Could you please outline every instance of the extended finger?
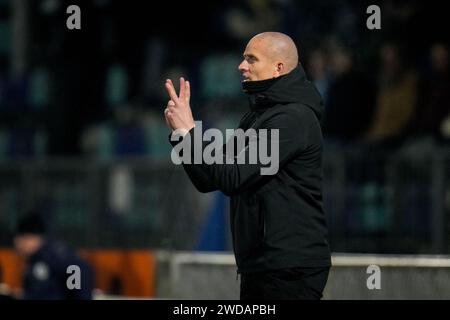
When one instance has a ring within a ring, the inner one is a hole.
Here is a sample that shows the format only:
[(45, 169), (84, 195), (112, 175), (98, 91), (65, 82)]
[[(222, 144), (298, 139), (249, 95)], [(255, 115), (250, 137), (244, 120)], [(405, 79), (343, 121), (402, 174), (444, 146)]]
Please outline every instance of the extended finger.
[(183, 100), (184, 102), (185, 98), (185, 81), (183, 77), (180, 77), (180, 91), (179, 98)]
[(185, 100), (188, 104), (190, 100), (190, 82), (188, 81), (186, 81), (185, 86)]
[(170, 98), (174, 101), (178, 101), (178, 97), (176, 93), (175, 89), (171, 80), (169, 79), (167, 79), (165, 85), (165, 86)]

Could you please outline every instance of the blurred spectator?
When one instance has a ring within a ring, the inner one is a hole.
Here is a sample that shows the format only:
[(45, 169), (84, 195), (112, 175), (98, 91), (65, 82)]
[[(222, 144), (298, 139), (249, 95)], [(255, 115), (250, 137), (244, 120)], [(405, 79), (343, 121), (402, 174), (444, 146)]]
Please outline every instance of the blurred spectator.
[(156, 108), (165, 102), (165, 97), (160, 87), (160, 81), (168, 55), (169, 55), (167, 43), (162, 39), (154, 37), (156, 38), (149, 38), (146, 42), (145, 53), (142, 66), (142, 80), (141, 89), (144, 100), (148, 104), (150, 108)]
[(145, 132), (139, 120), (136, 116), (136, 111), (129, 106), (125, 105), (116, 109), (116, 122), (114, 127), (114, 131), (116, 138), (116, 142), (115, 151), (117, 155), (141, 155), (145, 154), (145, 149), (146, 145), (145, 140)]
[(328, 92), (325, 109), (324, 130), (326, 138), (346, 142), (354, 141), (360, 138), (362, 134), (366, 129), (372, 115), (373, 110), (374, 92), (373, 87), (365, 75), (356, 68), (355, 63), (356, 56), (351, 49), (342, 45), (336, 45), (331, 52), (331, 70), (334, 78), (331, 82)]
[(109, 107), (113, 108), (121, 104), (125, 103), (127, 98), (128, 92), (128, 75), (125, 68), (122, 65), (116, 64), (109, 67), (106, 78), (105, 93), (106, 102)]
[(380, 50), (380, 58), (381, 62), (377, 98), (377, 104), (373, 120), (365, 137), (368, 142), (389, 143), (395, 143), (402, 138), (413, 117), (417, 101), (418, 78), (414, 70), (409, 69), (404, 61), (405, 57), (401, 50), (400, 45), (392, 43), (385, 43)]
[(330, 77), (328, 68), (328, 64), (326, 52), (321, 48), (314, 48), (309, 54), (307, 60), (306, 69), (310, 77), (313, 81), (316, 87), (320, 93), (326, 106)]
[(444, 44), (440, 43), (436, 43), (431, 47), (430, 54), (430, 69), (424, 76), (420, 89), (420, 93), (418, 106), (414, 121), (411, 127), (411, 133), (419, 136), (432, 135), (439, 138), (442, 135), (441, 128), (445, 118), (450, 114), (450, 84), (449, 61), (449, 54), (448, 47)]
[[(31, 212), (19, 222), (14, 239), (14, 246), (19, 255), (25, 258), (26, 265), (23, 277), (22, 295), (18, 298), (36, 300), (60, 300), (64, 299), (71, 300), (88, 300), (92, 299), (93, 280), (93, 275), (91, 267), (64, 244), (52, 240), (46, 236), (46, 226), (41, 215), (35, 212)], [(67, 283), (70, 273), (67, 268), (72, 265), (80, 267), (80, 288), (69, 289)]]
[(275, 1), (267, 0), (246, 0), (230, 8), (226, 14), (225, 21), (226, 27), (230, 37), (234, 37), (241, 40), (249, 38), (262, 30), (276, 30), (280, 22), (280, 7), (276, 5)]
[(216, 55), (212, 54), (206, 57), (200, 67), (200, 75), (202, 82), (201, 84), (202, 88), (202, 96), (207, 99), (210, 99), (214, 97), (223, 98), (234, 98), (240, 93), (240, 82), (239, 80), (241, 77), (235, 65), (239, 65), (240, 59), (239, 55), (229, 54), (224, 54)]

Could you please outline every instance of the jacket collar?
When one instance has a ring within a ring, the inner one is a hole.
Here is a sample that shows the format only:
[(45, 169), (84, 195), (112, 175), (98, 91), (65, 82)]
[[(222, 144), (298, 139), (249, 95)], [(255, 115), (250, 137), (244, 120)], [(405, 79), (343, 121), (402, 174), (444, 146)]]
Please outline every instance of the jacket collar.
[(274, 106), (277, 102), (270, 98), (270, 94), (266, 91), (278, 90), (276, 88), (283, 85), (288, 82), (295, 78), (301, 79), (306, 77), (305, 71), (303, 69), (299, 64), (296, 68), (289, 73), (278, 77), (264, 80), (254, 81), (243, 81), (242, 84), (243, 92), (249, 95), (249, 103), (251, 111), (263, 110)]

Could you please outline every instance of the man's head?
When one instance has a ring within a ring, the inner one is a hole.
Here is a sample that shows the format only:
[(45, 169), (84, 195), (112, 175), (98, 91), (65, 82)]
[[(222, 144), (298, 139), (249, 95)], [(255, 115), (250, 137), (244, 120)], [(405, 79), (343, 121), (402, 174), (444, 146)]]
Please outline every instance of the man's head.
[(247, 45), (243, 55), (244, 59), (241, 63), (238, 68), (244, 77), (244, 81), (257, 81), (275, 78), (290, 72), (298, 65), (298, 53), (296, 45), (290, 37), (282, 33), (276, 32), (265, 32), (257, 35), (252, 38)]
[(44, 222), (42, 218), (39, 214), (35, 213), (30, 213), (21, 220), (18, 225), (14, 239), (14, 245), (17, 252), (24, 257), (28, 257), (32, 255), (40, 249), (44, 242), (45, 231), (45, 226)]

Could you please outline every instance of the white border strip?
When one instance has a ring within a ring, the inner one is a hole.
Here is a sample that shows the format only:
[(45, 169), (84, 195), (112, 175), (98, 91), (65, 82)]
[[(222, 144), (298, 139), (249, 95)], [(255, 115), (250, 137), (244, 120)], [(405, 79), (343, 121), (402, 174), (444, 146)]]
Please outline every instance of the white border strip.
[(333, 267), (366, 267), (373, 264), (383, 267), (405, 267), (428, 268), (433, 268), (437, 267), (441, 268), (450, 267), (450, 256), (418, 255), (361, 255), (339, 254), (334, 254), (332, 257), (332, 263)]
[[(336, 253), (332, 255), (332, 267), (367, 267), (368, 265), (375, 264), (381, 267), (412, 267), (429, 268), (440, 267), (438, 268), (450, 267), (450, 256), (428, 255), (387, 255), (365, 254), (352, 254)], [(177, 266), (181, 264), (205, 264), (231, 266), (236, 266), (234, 255), (229, 253), (215, 253), (193, 252), (174, 252), (165, 256), (170, 259), (172, 265)]]

